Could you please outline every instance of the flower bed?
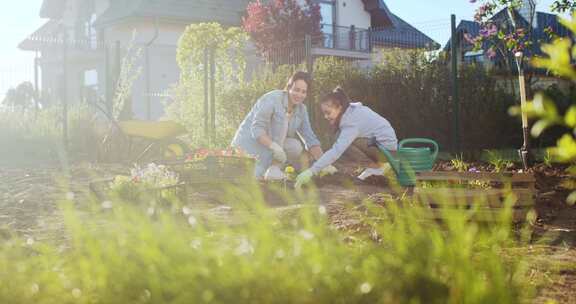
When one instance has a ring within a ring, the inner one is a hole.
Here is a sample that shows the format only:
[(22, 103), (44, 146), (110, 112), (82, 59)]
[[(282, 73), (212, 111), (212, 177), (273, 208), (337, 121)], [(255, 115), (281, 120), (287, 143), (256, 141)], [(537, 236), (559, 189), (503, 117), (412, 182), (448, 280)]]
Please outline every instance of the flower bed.
[(180, 182), (178, 174), (170, 170), (165, 166), (152, 163), (144, 167), (136, 166), (130, 170), (130, 175), (119, 175), (114, 178), (96, 181), (91, 184), (91, 189), (101, 200), (114, 199), (119, 199), (126, 201), (154, 203), (167, 203), (171, 204), (183, 201), (186, 197), (186, 191), (184, 183)]

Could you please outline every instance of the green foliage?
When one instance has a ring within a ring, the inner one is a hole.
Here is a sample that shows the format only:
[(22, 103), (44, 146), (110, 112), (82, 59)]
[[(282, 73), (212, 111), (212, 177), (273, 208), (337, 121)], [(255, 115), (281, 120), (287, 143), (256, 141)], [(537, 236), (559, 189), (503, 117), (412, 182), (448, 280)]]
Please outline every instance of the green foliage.
[[(314, 124), (314, 130), (326, 144), (333, 135), (333, 131), (324, 121), (317, 102), (321, 96), (333, 90), (339, 84), (353, 100), (360, 101), (369, 106), (389, 120), (397, 132), (398, 138), (413, 137), (425, 137), (434, 138), (444, 147), (449, 147), (452, 130), (452, 107), (449, 68), (441, 58), (433, 57), (422, 51), (388, 50), (376, 56), (381, 59), (372, 67), (363, 66), (361, 62), (353, 62), (331, 57), (317, 58), (314, 64), (314, 84), (306, 102)], [(505, 92), (504, 85), (484, 69), (473, 67), (462, 67), (460, 82), (461, 86), (461, 133), (464, 139), (462, 147), (466, 150), (509, 147), (516, 145), (521, 141), (521, 134), (515, 132), (519, 127), (519, 121), (511, 120), (506, 109), (515, 104), (514, 97)], [(236, 128), (258, 98), (263, 94), (273, 89), (281, 89), (293, 70), (286, 66), (271, 70), (256, 72), (250, 81), (237, 85), (229, 85), (219, 94), (218, 109), (218, 141), (225, 145), (230, 142)], [(192, 123), (196, 124), (198, 135), (202, 139), (202, 130), (201, 121), (188, 119), (184, 122), (191, 131)], [(189, 117), (186, 109), (175, 107), (171, 117)], [(201, 104), (202, 96), (198, 91), (196, 105)], [(197, 108), (197, 116), (202, 113), (201, 108)]]
[[(122, 59), (119, 76), (116, 87), (113, 102), (111, 117), (114, 121), (129, 119), (132, 117), (130, 99), (134, 82), (140, 75), (142, 71), (141, 67), (136, 65), (136, 62), (142, 58), (142, 49), (134, 46), (135, 33), (132, 39), (133, 39), (129, 44), (125, 55)], [(106, 109), (102, 109), (105, 113)]]
[[(304, 202), (300, 211), (286, 217), (279, 217), (264, 206), (261, 193), (251, 187), (227, 188), (225, 198), (233, 203), (234, 214), (247, 214), (238, 224), (231, 226), (201, 214), (193, 208), (167, 211), (160, 208), (146, 211), (113, 201), (85, 216), (74, 210), (72, 201), (65, 204), (67, 242), (65, 246), (27, 239), (9, 238), (0, 241), (0, 299), (2, 303), (169, 303), (393, 303), (516, 303), (530, 298), (532, 294), (530, 287), (521, 282), (526, 279), (525, 266), (518, 256), (507, 258), (507, 253), (513, 246), (509, 219), (483, 227), (468, 221), (468, 217), (446, 212), (444, 224), (421, 220), (431, 215), (429, 210), (404, 201), (387, 200), (384, 206), (367, 201), (357, 213), (367, 219), (363, 224), (366, 234), (347, 235), (329, 227), (327, 209), (314, 203), (313, 197), (288, 198)], [(509, 210), (502, 213), (503, 218), (509, 217)], [(378, 240), (368, 238), (368, 233)]]
[(32, 83), (27, 81), (21, 83), (15, 88), (11, 88), (6, 92), (5, 97), (0, 104), (11, 110), (16, 111), (16, 110), (25, 111), (33, 108), (35, 100), (37, 100), (36, 92)]
[[(550, 148), (550, 155), (556, 160), (570, 164), (572, 165), (568, 170), (570, 174), (576, 175), (576, 141), (575, 137), (576, 133), (576, 106), (573, 101), (563, 116), (558, 110), (553, 101), (540, 92), (527, 107), (526, 112), (533, 117), (539, 118), (533, 126), (531, 131), (532, 135), (536, 137), (541, 135), (543, 131), (553, 126), (560, 125), (568, 128), (571, 132), (564, 135), (557, 141), (556, 147)], [(551, 44), (543, 46), (542, 49), (547, 57), (534, 59), (533, 62), (534, 66), (547, 69), (556, 75), (561, 76), (576, 82), (576, 69), (571, 63), (576, 54), (576, 47), (571, 40), (561, 38), (556, 40)], [(570, 20), (562, 20), (563, 24), (572, 31), (576, 35), (576, 12)], [(567, 200), (573, 205), (576, 201), (576, 194), (572, 193)], [(511, 112), (518, 114), (520, 109), (516, 108)]]
[(463, 156), (457, 156), (456, 158), (451, 160), (451, 163), (454, 168), (459, 172), (468, 172), (470, 165), (464, 160)]
[(179, 83), (171, 89), (175, 100), (165, 107), (167, 117), (185, 126), (189, 132), (189, 142), (196, 147), (206, 147), (210, 144), (204, 124), (204, 119), (209, 116), (204, 105), (205, 95), (204, 90), (205, 72), (210, 76), (212, 71), (205, 63), (207, 52), (213, 51), (216, 63), (214, 74), (216, 97), (216, 142), (211, 144), (217, 147), (224, 147), (228, 145), (230, 138), (228, 130), (238, 125), (230, 125), (226, 116), (232, 101), (223, 98), (221, 94), (224, 89), (232, 89), (244, 81), (244, 72), (246, 65), (244, 52), (248, 37), (240, 28), (232, 27), (226, 29), (217, 23), (199, 23), (188, 26), (179, 41), (177, 52), (177, 60), (182, 73)]
[(572, 0), (557, 0), (552, 3), (551, 8), (552, 11), (563, 13), (564, 12), (568, 12), (576, 10), (576, 1)]
[(181, 70), (182, 80), (199, 79), (203, 79), (205, 69), (209, 68), (204, 65), (206, 52), (208, 49), (214, 52), (214, 55), (218, 62), (218, 67), (216, 71), (216, 78), (220, 80), (231, 81), (242, 81), (246, 64), (244, 54), (243, 54), (248, 38), (247, 34), (237, 27), (230, 27), (226, 29), (218, 23), (198, 23), (187, 26), (178, 43), (177, 56), (177, 61)]
[[(441, 58), (429, 56), (425, 51), (387, 50), (378, 55), (381, 59), (371, 70), (359, 67), (344, 69), (343, 76), (335, 76), (339, 74), (329, 69), (315, 67), (315, 79), (319, 78), (317, 70), (327, 70), (322, 77), (327, 80), (334, 78), (340, 83), (352, 99), (361, 101), (366, 104), (389, 120), (396, 131), (399, 138), (414, 137), (424, 137), (433, 138), (445, 148), (450, 146), (451, 136), (453, 132), (453, 119), (449, 68)], [(467, 150), (508, 146), (519, 141), (519, 135), (512, 132), (517, 122), (510, 120), (506, 113), (507, 108), (515, 103), (513, 97), (505, 92), (501, 84), (492, 74), (478, 67), (468, 66), (461, 69), (460, 85), (461, 121), (461, 132), (463, 139), (463, 148)], [(329, 91), (334, 87), (324, 87), (321, 94)], [(338, 63), (333, 69), (343, 69)], [(500, 136), (490, 136), (490, 134), (500, 134)]]
[(162, 165), (157, 165), (152, 163), (145, 167), (141, 167), (137, 165), (132, 169), (131, 168), (130, 176), (118, 175), (114, 179), (110, 184), (110, 188), (113, 194), (119, 198), (126, 201), (138, 201), (149, 200), (150, 194), (155, 192), (161, 196), (164, 189), (168, 189), (179, 184), (179, 179), (178, 175)]
[(493, 166), (493, 168), (494, 172), (499, 173), (505, 171), (505, 170), (510, 168), (513, 166), (513, 162), (509, 160), (506, 160), (498, 151), (494, 150), (487, 150), (488, 163)]

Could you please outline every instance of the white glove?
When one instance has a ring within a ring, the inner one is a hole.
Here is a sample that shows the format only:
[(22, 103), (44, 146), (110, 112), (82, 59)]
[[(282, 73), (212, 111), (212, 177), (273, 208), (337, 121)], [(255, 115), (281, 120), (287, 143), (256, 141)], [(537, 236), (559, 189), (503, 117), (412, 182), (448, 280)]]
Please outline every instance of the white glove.
[(338, 172), (338, 169), (332, 165), (329, 165), (320, 171), (320, 175), (323, 176), (328, 175), (332, 175)]
[(272, 150), (274, 159), (280, 162), (281, 163), (285, 163), (287, 159), (286, 153), (285, 152), (281, 146), (275, 142), (272, 142), (269, 147)]
[(278, 166), (274, 165), (271, 165), (267, 170), (264, 175), (264, 179), (268, 181), (281, 180), (285, 179), (287, 177), (286, 176)]

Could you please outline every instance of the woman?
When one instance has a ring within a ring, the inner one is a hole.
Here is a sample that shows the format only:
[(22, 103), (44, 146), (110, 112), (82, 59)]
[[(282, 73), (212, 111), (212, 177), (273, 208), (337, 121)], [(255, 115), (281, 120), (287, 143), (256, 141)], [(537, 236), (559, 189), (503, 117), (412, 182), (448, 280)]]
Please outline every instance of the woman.
[(306, 148), (315, 159), (320, 158), (323, 153), (320, 143), (312, 129), (304, 101), (307, 95), (311, 80), (308, 73), (300, 71), (293, 74), (289, 79), (284, 90), (274, 90), (264, 95), (258, 100), (239, 127), (232, 142), (232, 146), (239, 148), (247, 153), (256, 157), (255, 177), (259, 179), (281, 179), (285, 177), (281, 169), (282, 165), (287, 161), (298, 169), (302, 165), (303, 147), (300, 139), (304, 141)]
[(386, 171), (382, 168), (386, 160), (378, 149), (386, 149), (393, 152), (397, 151), (397, 138), (394, 130), (386, 119), (359, 102), (352, 103), (341, 88), (337, 87), (333, 92), (323, 97), (321, 101), (321, 109), (325, 119), (336, 128), (339, 134), (334, 145), (315, 162), (311, 168), (298, 175), (296, 182), (296, 188), (309, 182), (312, 177), (322, 171), (322, 169), (330, 166), (346, 152), (347, 156), (356, 160), (369, 158), (373, 163), (357, 177), (363, 180), (372, 175), (383, 175)]

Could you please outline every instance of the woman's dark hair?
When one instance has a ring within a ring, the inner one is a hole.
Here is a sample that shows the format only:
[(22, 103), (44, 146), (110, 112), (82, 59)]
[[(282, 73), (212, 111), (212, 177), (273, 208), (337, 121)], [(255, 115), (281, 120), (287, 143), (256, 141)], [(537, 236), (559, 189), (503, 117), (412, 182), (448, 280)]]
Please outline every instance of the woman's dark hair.
[(343, 115), (348, 108), (350, 104), (350, 100), (344, 91), (340, 86), (337, 86), (332, 92), (327, 94), (323, 96), (321, 100), (321, 104), (328, 103), (334, 105), (338, 105), (341, 107), (341, 111), (336, 121), (336, 128), (339, 128), (340, 121)]
[(322, 97), (321, 102), (321, 103), (325, 103), (329, 102), (333, 104), (334, 105), (338, 105), (342, 107), (342, 112), (344, 112), (348, 107), (350, 103), (350, 99), (349, 98), (344, 91), (340, 86), (337, 86), (332, 92), (327, 94)]
[(296, 81), (301, 80), (303, 80), (307, 85), (309, 89), (311, 86), (311, 78), (309, 73), (302, 71), (296, 71), (296, 72), (292, 74), (290, 78), (289, 78), (285, 87), (284, 90), (287, 91), (293, 86)]

